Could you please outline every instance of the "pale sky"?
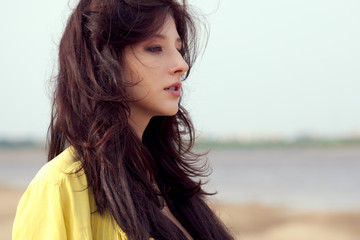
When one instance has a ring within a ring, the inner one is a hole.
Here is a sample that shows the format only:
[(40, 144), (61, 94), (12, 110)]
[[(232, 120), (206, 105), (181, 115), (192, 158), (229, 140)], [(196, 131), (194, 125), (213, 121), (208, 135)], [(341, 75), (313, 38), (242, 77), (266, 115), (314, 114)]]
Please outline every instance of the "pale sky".
[[(301, 0), (296, 1), (282, 0), (255, 0), (251, 1), (233, 0), (190, 0), (205, 13), (209, 24), (210, 34), (207, 49), (184, 86), (185, 95), (184, 102), (192, 115), (196, 127), (202, 136), (225, 137), (250, 137), (273, 136), (289, 137), (310, 133), (329, 136), (348, 134), (360, 134), (360, 13), (360, 0)], [(48, 82), (53, 73), (57, 71), (53, 69), (56, 62), (57, 47), (69, 9), (67, 0), (48, 1), (44, 0), (32, 0), (22, 1), (3, 1), (0, 19), (1, 32), (0, 57), (1, 70), (0, 75), (0, 137), (33, 137), (44, 140), (50, 117), (50, 100)]]

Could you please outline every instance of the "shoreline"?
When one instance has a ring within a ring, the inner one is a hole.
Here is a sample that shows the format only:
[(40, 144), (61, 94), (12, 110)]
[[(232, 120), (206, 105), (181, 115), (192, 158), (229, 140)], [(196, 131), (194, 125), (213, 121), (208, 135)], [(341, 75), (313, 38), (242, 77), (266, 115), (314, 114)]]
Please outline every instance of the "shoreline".
[[(316, 240), (320, 239), (333, 240), (357, 240), (360, 235), (360, 210), (356, 211), (339, 211), (335, 210), (323, 211), (310, 210), (308, 211), (296, 210), (283, 207), (275, 207), (252, 203), (245, 204), (235, 203), (210, 202), (209, 205), (234, 235), (235, 239), (248, 240), (304, 240)], [(15, 216), (16, 207), (21, 196), (26, 188), (13, 188), (0, 185), (0, 198), (3, 200), (0, 208), (0, 231), (2, 232), (0, 240), (11, 240), (11, 235), (12, 223)]]

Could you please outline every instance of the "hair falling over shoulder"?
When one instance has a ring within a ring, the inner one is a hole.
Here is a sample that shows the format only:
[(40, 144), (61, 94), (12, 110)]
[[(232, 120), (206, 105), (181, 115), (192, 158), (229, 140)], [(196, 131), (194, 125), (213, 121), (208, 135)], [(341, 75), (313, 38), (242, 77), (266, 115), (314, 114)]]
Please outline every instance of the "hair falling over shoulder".
[(204, 165), (198, 167), (201, 156), (192, 152), (194, 141), (194, 131), (192, 123), (185, 109), (180, 104), (177, 115), (153, 117), (144, 132), (142, 142), (128, 124), (129, 111), (128, 102), (132, 100), (125, 90), (130, 84), (124, 76), (123, 47), (146, 40), (160, 28), (168, 15), (173, 17), (183, 45), (181, 54), (189, 66), (189, 70), (182, 80), (187, 78), (196, 55), (196, 33), (195, 24), (185, 1), (167, 0), (81, 0), (73, 11), (68, 21), (59, 46), (59, 68), (55, 87), (51, 123), (49, 129), (49, 161), (70, 145), (74, 147), (87, 177), (89, 186), (93, 190), (98, 212), (102, 215), (106, 210), (111, 214), (129, 239), (186, 239), (185, 235), (166, 217), (160, 212), (158, 196), (152, 184), (156, 182), (172, 213), (195, 239), (233, 239), (204, 201), (204, 196), (208, 194), (203, 191), (201, 182), (193, 179), (206, 175)]

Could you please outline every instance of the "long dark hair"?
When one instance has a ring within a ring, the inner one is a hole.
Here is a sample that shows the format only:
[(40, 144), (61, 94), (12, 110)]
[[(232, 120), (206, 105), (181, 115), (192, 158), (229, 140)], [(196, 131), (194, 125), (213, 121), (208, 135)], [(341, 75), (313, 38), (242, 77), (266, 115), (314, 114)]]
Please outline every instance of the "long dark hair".
[(108, 210), (129, 239), (186, 239), (185, 235), (166, 217), (160, 211), (160, 204), (153, 183), (157, 184), (171, 211), (188, 232), (196, 239), (232, 239), (224, 227), (203, 200), (207, 193), (203, 191), (201, 181), (195, 179), (205, 175), (204, 165), (198, 165), (201, 156), (192, 152), (194, 141), (194, 128), (186, 110), (179, 103), (179, 112), (173, 116), (157, 116), (152, 118), (144, 132), (142, 142), (136, 135), (133, 129), (128, 125), (129, 111), (128, 101), (132, 101), (125, 90), (128, 83), (124, 73), (123, 47), (143, 41), (150, 37), (161, 27), (168, 15), (173, 17), (182, 42), (181, 54), (189, 66), (189, 70), (182, 80), (187, 78), (196, 55), (196, 28), (185, 1), (180, 3), (175, 0), (81, 0), (69, 18), (59, 48), (59, 69), (55, 89), (51, 123), (49, 129), (49, 161), (70, 145), (74, 147), (77, 156), (81, 161), (90, 187), (94, 194), (97, 210), (101, 214)]

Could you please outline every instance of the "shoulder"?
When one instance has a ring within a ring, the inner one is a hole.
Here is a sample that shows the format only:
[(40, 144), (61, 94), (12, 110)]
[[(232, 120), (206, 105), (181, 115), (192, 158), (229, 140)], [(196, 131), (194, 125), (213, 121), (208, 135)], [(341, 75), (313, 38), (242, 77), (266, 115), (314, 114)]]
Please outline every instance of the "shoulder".
[(91, 197), (84, 172), (81, 167), (81, 162), (77, 160), (72, 148), (68, 148), (41, 168), (21, 198), (17, 208), (16, 216), (13, 225), (13, 239), (35, 239), (39, 240), (48, 239), (53, 239), (57, 240), (64, 239), (91, 239), (91, 229), (90, 214), (93, 212), (91, 206)]
[(76, 157), (75, 150), (71, 147), (69, 147), (52, 160), (45, 164), (38, 172), (31, 182), (23, 195), (22, 200), (27, 201), (31, 199), (43, 198), (43, 200), (48, 199), (50, 203), (60, 202), (59, 207), (65, 208), (74, 203), (72, 199), (76, 198), (80, 201), (88, 201), (90, 192), (89, 192), (87, 180), (85, 173), (82, 167), (82, 163)]
[(45, 164), (38, 172), (34, 178), (31, 182), (30, 185), (42, 183), (48, 185), (48, 184), (53, 185), (61, 185), (65, 182), (72, 181), (77, 181), (86, 182), (86, 178), (84, 172), (82, 168), (82, 163), (76, 157), (75, 150), (71, 147), (69, 147), (52, 160)]

